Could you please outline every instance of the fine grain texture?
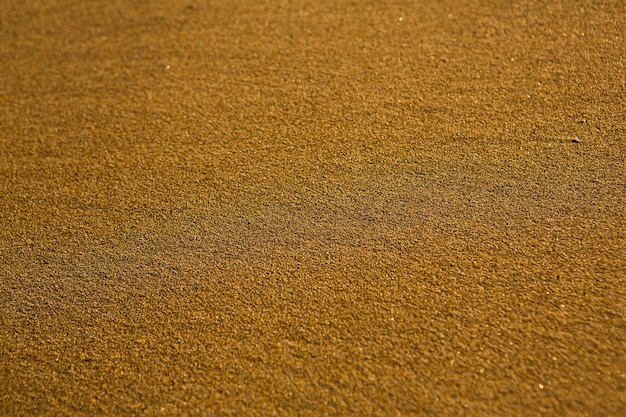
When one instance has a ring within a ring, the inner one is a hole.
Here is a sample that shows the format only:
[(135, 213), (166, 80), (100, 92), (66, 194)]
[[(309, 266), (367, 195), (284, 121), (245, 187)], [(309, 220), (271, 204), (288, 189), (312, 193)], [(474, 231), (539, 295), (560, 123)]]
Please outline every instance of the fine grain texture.
[(624, 1), (373, 0), (207, 1), (0, 0), (0, 416), (188, 415), (213, 416), (625, 416), (626, 412), (626, 7)]

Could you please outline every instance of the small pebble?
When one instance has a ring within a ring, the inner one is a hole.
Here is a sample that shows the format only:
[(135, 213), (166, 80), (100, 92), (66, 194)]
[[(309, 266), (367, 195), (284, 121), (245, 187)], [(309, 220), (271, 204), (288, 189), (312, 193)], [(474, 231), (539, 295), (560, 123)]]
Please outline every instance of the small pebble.
[(581, 143), (582, 141), (582, 139), (578, 137), (574, 137), (572, 140), (573, 143)]

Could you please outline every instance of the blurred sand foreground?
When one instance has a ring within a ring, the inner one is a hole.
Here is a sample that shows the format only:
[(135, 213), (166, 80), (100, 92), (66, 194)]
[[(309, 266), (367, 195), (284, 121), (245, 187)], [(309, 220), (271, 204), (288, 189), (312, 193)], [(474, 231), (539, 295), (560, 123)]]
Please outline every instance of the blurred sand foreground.
[(626, 4), (622, 1), (229, 1), (2, 1), (0, 11), (0, 415), (402, 416), (626, 416)]

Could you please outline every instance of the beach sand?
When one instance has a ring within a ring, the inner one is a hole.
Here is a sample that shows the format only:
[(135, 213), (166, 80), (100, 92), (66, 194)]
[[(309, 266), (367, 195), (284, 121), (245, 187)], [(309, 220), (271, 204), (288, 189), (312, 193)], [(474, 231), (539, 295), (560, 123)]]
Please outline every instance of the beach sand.
[(264, 1), (52, 1), (3, 2), (0, 13), (0, 415), (404, 416), (617, 416), (626, 414), (626, 8), (623, 1)]

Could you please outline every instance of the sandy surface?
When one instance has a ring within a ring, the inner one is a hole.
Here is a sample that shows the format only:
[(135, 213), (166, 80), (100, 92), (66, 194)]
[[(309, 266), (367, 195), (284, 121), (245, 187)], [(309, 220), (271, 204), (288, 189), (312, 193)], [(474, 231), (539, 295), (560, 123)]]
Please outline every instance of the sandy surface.
[(379, 415), (626, 416), (626, 4), (622, 0), (537, 2), (533, 1), (128, 1), (3, 1), (0, 19), (0, 415), (238, 415)]

